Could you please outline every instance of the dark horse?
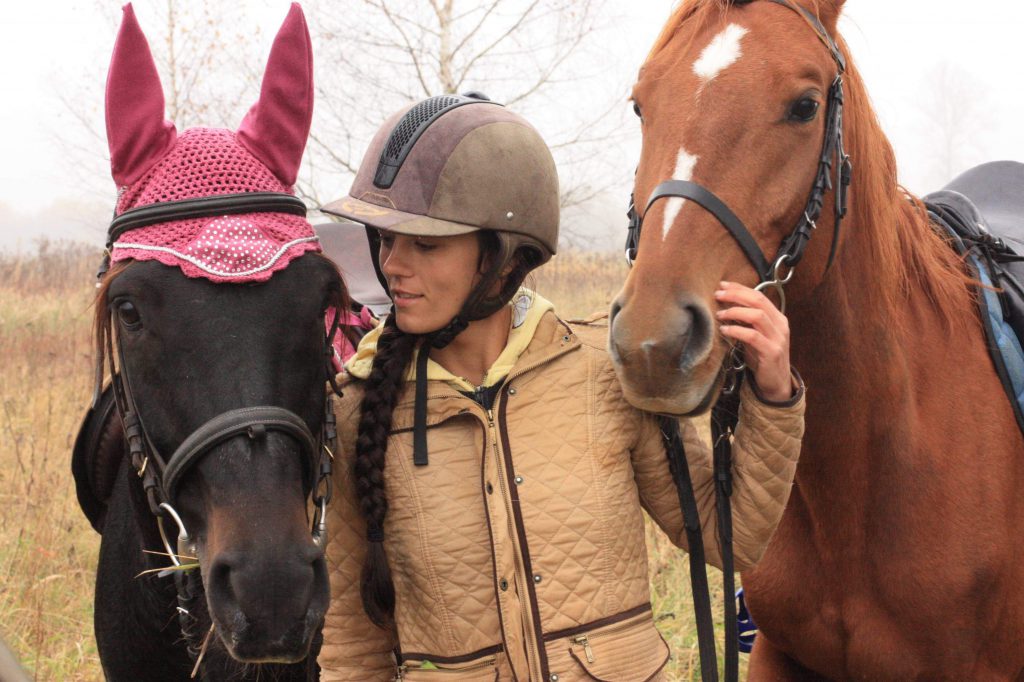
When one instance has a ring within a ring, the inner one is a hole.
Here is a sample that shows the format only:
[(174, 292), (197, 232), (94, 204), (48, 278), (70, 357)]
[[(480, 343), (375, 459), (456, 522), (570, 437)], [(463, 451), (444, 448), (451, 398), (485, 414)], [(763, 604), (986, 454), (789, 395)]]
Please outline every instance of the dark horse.
[(274, 43), (259, 99), (236, 132), (193, 127), (179, 135), (163, 117), (163, 94), (146, 41), (128, 5), (115, 48), (107, 88), (107, 125), (113, 173), (121, 192), (107, 250), (113, 264), (103, 277), (95, 308), (100, 379), (106, 359), (112, 382), (97, 400), (76, 445), (73, 465), (81, 506), (102, 536), (96, 586), (95, 631), (103, 670), (109, 680), (184, 680), (196, 670), (206, 679), (316, 679), (320, 629), (329, 598), (319, 515), (329, 496), (323, 487), (333, 422), (325, 392), (333, 330), (325, 334), (325, 311), (332, 306), (345, 310), (347, 293), (336, 267), (321, 254), (301, 202), (291, 194), (312, 114), (312, 66), (309, 36), (301, 11), (294, 5)]
[[(835, 28), (843, 0), (688, 0), (675, 12), (640, 72), (633, 94), (642, 121), (643, 147), (634, 190), (641, 211), (656, 188), (672, 178), (676, 189), (647, 208), (635, 264), (613, 307), (610, 346), (628, 400), (639, 407), (678, 415), (706, 408), (720, 389), (731, 348), (716, 331), (714, 290), (725, 278), (753, 286), (773, 272), (757, 271), (726, 227), (743, 222), (761, 254), (806, 244), (802, 260), (783, 259), (774, 276), (785, 279), (794, 363), (807, 384), (806, 432), (794, 486), (785, 514), (761, 562), (742, 576), (751, 612), (762, 629), (750, 659), (750, 680), (1011, 680), (1024, 676), (1024, 531), (1024, 440), (990, 358), (967, 271), (954, 251), (934, 230), (920, 201), (899, 186), (893, 151), (878, 124), (860, 76)], [(841, 140), (853, 161), (847, 215), (839, 228), (844, 182), (831, 180), (844, 167)], [(817, 177), (826, 203), (807, 202)], [(734, 220), (709, 198), (710, 190), (731, 210)]]

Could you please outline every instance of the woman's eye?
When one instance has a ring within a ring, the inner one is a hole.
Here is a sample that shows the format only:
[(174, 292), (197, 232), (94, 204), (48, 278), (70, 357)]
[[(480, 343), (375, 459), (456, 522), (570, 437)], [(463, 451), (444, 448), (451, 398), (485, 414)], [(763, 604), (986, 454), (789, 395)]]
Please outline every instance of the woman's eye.
[(435, 244), (428, 242), (417, 240), (415, 243), (418, 249), (422, 251), (431, 251), (437, 248), (437, 244)]
[(118, 317), (121, 323), (126, 329), (135, 330), (141, 328), (141, 318), (135, 306), (129, 301), (120, 301), (116, 306)]
[(793, 121), (804, 122), (810, 122), (815, 118), (819, 108), (819, 102), (811, 98), (802, 98), (794, 103), (790, 110), (789, 119)]

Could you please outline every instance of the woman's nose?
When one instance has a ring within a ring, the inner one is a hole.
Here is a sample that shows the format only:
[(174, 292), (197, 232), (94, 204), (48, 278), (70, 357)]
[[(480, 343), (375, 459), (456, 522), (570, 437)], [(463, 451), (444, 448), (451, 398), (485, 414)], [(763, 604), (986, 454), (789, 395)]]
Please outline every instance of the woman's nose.
[(410, 274), (404, 248), (399, 244), (399, 240), (395, 239), (388, 249), (381, 248), (381, 271), (387, 277), (398, 277), (407, 276)]

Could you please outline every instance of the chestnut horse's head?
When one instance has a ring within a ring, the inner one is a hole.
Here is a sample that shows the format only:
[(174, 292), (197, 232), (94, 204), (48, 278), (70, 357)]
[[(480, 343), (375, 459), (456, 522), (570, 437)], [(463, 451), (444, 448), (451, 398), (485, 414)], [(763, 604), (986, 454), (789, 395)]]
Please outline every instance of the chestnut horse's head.
[[(833, 193), (825, 193), (842, 164), (841, 143), (829, 153), (829, 166), (821, 165), (829, 117), (829, 98), (844, 61), (832, 39), (842, 0), (691, 0), (680, 7), (655, 45), (633, 89), (633, 100), (642, 122), (643, 146), (634, 189), (636, 208), (645, 214), (634, 266), (612, 308), (610, 352), (628, 399), (642, 409), (675, 414), (698, 412), (709, 408), (720, 386), (730, 347), (716, 331), (714, 292), (723, 279), (754, 286), (771, 276), (776, 255), (802, 241), (801, 288), (813, 286), (824, 274), (833, 240)], [(663, 197), (647, 204), (657, 187), (670, 180), (682, 180), (707, 189), (745, 226), (751, 240), (746, 250), (724, 225), (730, 220), (706, 206), (710, 203), (703, 195)], [(825, 202), (817, 230), (803, 217), (817, 181)], [(800, 225), (804, 234), (816, 233), (804, 255), (804, 238), (789, 238)], [(795, 264), (791, 257), (779, 273), (785, 274)], [(763, 254), (758, 266), (751, 251)]]
[[(324, 446), (332, 435), (325, 400), (330, 338), (325, 332), (325, 313), (331, 306), (345, 306), (346, 290), (335, 265), (317, 253), (319, 244), (293, 189), (312, 117), (312, 62), (309, 35), (301, 10), (294, 4), (275, 40), (258, 100), (236, 131), (195, 127), (179, 134), (165, 117), (163, 92), (149, 48), (129, 4), (116, 43), (106, 90), (107, 129), (113, 175), (120, 192), (107, 243), (112, 266), (104, 278), (97, 307), (98, 340), (113, 369), (112, 385), (135, 467), (146, 495), (146, 520), (155, 513), (172, 538), (179, 535), (177, 548), (164, 541), (170, 555), (189, 554), (199, 565), (203, 589), (189, 589), (207, 602), (190, 616), (209, 612), (220, 641), (232, 656), (244, 662), (291, 662), (305, 658), (322, 623), (328, 600), (328, 581), (320, 533), (313, 533), (307, 504), (329, 470)], [(210, 630), (209, 622), (201, 624), (200, 638)]]

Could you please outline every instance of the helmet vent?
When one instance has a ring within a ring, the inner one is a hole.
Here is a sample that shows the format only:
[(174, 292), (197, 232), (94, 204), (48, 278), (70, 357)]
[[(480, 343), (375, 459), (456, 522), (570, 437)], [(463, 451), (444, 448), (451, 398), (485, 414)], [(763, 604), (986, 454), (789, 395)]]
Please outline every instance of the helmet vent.
[(417, 104), (405, 114), (392, 131), (382, 152), (374, 178), (374, 185), (381, 189), (387, 189), (391, 187), (402, 165), (418, 139), (427, 128), (442, 115), (453, 109), (466, 104), (488, 102), (486, 100), (466, 95), (443, 95), (429, 98)]

